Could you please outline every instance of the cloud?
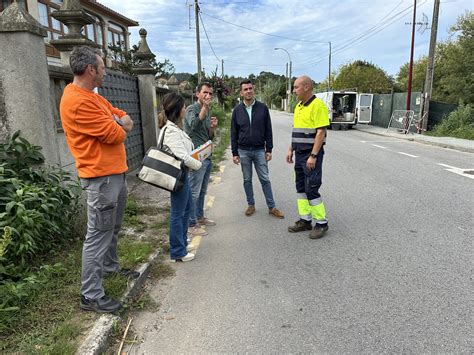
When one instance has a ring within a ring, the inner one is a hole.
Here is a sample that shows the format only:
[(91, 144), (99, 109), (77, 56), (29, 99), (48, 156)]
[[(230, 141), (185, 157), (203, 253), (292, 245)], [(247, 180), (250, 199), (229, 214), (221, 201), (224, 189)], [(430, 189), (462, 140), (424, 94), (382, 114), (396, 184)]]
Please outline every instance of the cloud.
[[(223, 58), (226, 74), (247, 76), (251, 73), (257, 74), (264, 70), (283, 74), (288, 57), (283, 51), (274, 51), (275, 46), (285, 48), (291, 55), (294, 75), (309, 74), (316, 82), (326, 79), (328, 69), (328, 40), (332, 43), (332, 69), (357, 58), (372, 62), (394, 76), (401, 65), (409, 60), (411, 26), (406, 24), (412, 21), (413, 5), (412, 0), (389, 0), (385, 1), (353, 0), (317, 2), (313, 0), (302, 0), (295, 3), (285, 0), (201, 0), (200, 5), (204, 27), (200, 25), (201, 39), (202, 65), (208, 73), (220, 64)], [(147, 28), (149, 45), (160, 61), (168, 57), (178, 72), (197, 72), (194, 9), (188, 5), (195, 1), (137, 0), (133, 1), (99, 0), (103, 4), (139, 22), (139, 28), (130, 28), (132, 44), (139, 41), (138, 30), (142, 27)], [(438, 31), (438, 40), (447, 39), (447, 30), (465, 10), (473, 8), (470, 0), (459, 0), (442, 3)], [(430, 30), (416, 34), (415, 59), (428, 52)], [(418, 0), (417, 21), (421, 21), (423, 12), (431, 20), (433, 2), (426, 0)], [(210, 48), (205, 31), (215, 52), (216, 57)]]

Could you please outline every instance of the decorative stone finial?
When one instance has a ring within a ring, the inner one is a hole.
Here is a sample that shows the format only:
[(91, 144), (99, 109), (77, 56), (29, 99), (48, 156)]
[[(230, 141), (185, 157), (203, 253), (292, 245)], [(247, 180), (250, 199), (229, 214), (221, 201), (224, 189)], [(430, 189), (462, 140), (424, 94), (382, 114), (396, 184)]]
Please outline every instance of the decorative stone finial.
[(4, 10), (0, 15), (0, 32), (29, 32), (43, 37), (47, 37), (47, 30), (35, 19), (28, 13), (21, 8), (16, 1), (15, 1)]
[(141, 38), (138, 46), (138, 50), (132, 56), (137, 59), (139, 65), (133, 66), (133, 71), (137, 74), (150, 74), (155, 75), (157, 72), (157, 70), (151, 66), (150, 61), (156, 57), (151, 51), (148, 45), (146, 40), (147, 32), (144, 28), (140, 28), (139, 33)]
[(79, 0), (65, 0), (59, 10), (52, 13), (51, 16), (65, 25), (68, 29), (68, 33), (60, 37), (56, 40), (51, 40), (50, 43), (60, 51), (71, 51), (74, 46), (86, 45), (94, 47), (99, 47), (99, 45), (85, 37), (82, 33), (82, 29), (85, 25), (94, 23), (96, 21), (92, 17), (85, 12)]

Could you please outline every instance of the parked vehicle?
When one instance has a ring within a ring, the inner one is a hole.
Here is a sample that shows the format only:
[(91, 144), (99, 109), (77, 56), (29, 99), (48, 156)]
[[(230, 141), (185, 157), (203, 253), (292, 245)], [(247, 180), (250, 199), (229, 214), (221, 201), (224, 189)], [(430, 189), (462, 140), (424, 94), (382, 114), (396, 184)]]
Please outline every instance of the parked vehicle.
[(335, 129), (343, 129), (352, 128), (357, 122), (364, 123), (369, 123), (371, 119), (372, 105), (373, 94), (359, 94), (354, 91), (348, 91), (343, 90), (339, 91), (332, 91), (316, 93), (316, 97), (322, 100), (327, 105), (329, 114), (330, 128)]

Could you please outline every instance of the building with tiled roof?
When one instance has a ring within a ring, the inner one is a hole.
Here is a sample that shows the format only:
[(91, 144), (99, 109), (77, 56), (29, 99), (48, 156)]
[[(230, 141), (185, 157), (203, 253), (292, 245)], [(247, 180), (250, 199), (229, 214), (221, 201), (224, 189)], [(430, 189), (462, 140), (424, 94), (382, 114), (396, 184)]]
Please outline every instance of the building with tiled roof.
[[(126, 50), (130, 49), (129, 36), (129, 27), (138, 26), (138, 22), (127, 17), (115, 11), (95, 0), (81, 0), (80, 2), (86, 12), (95, 19), (95, 23), (84, 26), (84, 35), (89, 39), (93, 41), (106, 51), (109, 45), (120, 46)], [(17, 0), (16, 2), (48, 30), (48, 35), (45, 39), (45, 47), (48, 63), (53, 65), (60, 64), (60, 53), (56, 48), (49, 44), (50, 40), (55, 39), (66, 33), (67, 29), (63, 24), (51, 16), (53, 12), (59, 9), (63, 2), (62, 0)], [(0, 0), (0, 12), (4, 10), (14, 0)]]

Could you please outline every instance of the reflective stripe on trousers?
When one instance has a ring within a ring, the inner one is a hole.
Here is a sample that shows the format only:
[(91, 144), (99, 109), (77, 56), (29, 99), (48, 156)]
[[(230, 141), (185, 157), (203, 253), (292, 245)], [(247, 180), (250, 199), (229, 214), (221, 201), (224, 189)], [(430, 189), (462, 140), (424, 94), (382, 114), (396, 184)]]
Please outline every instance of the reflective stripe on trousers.
[(300, 218), (309, 221), (312, 219), (319, 224), (327, 224), (325, 207), (320, 194), (319, 189), (322, 183), (322, 166), (324, 153), (324, 149), (322, 147), (318, 155), (315, 169), (309, 171), (306, 166), (306, 162), (310, 155), (311, 151), (297, 152), (295, 154), (295, 178), (297, 194), (297, 205)]

